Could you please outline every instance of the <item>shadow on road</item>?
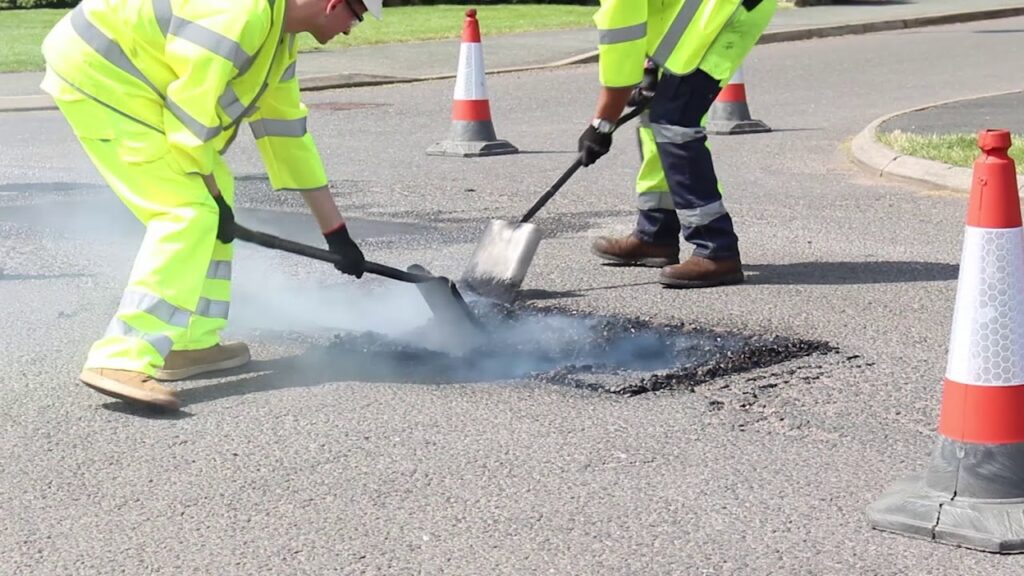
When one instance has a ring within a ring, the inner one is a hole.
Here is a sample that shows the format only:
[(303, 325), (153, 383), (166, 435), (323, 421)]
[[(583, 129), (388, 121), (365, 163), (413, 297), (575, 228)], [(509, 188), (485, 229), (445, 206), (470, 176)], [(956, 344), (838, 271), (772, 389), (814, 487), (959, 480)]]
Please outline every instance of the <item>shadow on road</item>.
[(877, 261), (875, 262), (803, 262), (787, 264), (744, 264), (748, 284), (821, 285), (842, 285), (923, 282), (955, 280), (958, 276), (959, 265), (932, 262), (896, 261)]
[(524, 289), (519, 292), (516, 300), (520, 302), (538, 301), (565, 298), (578, 298), (589, 292), (595, 292), (600, 291), (651, 285), (658, 285), (657, 281), (645, 281), (640, 282), (612, 285), (600, 286), (564, 291), (559, 291), (540, 289)]
[(237, 371), (224, 373), (227, 377), (242, 376), (231, 380), (214, 382), (177, 391), (183, 407), (227, 398), (287, 388), (305, 388), (340, 382), (381, 382), (411, 384), (442, 384), (463, 381), (458, 378), (442, 378), (437, 368), (426, 367), (415, 361), (397, 362), (394, 354), (368, 352), (358, 353), (324, 347), (314, 347), (301, 354), (273, 360), (255, 360)]

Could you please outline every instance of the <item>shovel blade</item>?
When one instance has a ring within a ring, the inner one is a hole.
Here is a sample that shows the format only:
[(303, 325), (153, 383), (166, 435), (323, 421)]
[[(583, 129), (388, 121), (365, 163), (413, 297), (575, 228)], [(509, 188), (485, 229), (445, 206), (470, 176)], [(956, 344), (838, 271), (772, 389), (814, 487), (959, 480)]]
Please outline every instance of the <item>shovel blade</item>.
[(462, 281), (475, 293), (491, 298), (507, 301), (514, 299), (515, 293), (521, 286), (541, 240), (541, 230), (536, 226), (529, 223), (514, 224), (500, 220), (492, 220), (485, 230), (463, 275)]
[[(436, 319), (438, 333), (449, 345), (449, 350), (460, 354), (479, 346), (483, 341), (485, 334), (483, 325), (469, 307), (452, 280), (440, 276), (428, 281), (415, 284)], [(430, 275), (429, 271), (422, 266), (414, 264), (408, 267), (407, 271), (412, 273)]]

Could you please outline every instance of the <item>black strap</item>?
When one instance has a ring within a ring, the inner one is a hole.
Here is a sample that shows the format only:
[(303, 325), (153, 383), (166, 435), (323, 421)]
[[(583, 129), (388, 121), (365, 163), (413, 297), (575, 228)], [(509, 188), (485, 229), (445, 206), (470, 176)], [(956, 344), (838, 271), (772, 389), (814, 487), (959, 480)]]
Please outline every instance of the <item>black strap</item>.
[(760, 4), (762, 0), (742, 0), (742, 5), (748, 12), (752, 11)]

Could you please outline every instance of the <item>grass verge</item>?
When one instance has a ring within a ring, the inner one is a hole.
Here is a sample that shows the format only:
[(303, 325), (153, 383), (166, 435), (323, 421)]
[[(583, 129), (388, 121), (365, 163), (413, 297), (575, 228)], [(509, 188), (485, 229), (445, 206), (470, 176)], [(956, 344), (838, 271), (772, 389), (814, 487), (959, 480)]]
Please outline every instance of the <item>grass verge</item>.
[[(892, 132), (881, 132), (877, 134), (879, 141), (901, 154), (923, 158), (961, 167), (972, 167), (975, 160), (981, 153), (977, 145), (977, 134), (951, 134), (945, 135), (908, 133), (897, 130)], [(1014, 159), (1019, 171), (1024, 161), (1024, 135), (1012, 133), (1012, 141), (1018, 144), (1010, 148), (1009, 155)]]
[(44, 64), (40, 49), (42, 41), (46, 34), (68, 10), (62, 9), (33, 9), (29, 10), (8, 10), (0, 11), (0, 38), (3, 38), (4, 47), (0, 51), (0, 72), (9, 72), (43, 70)]
[[(351, 37), (340, 36), (323, 48), (307, 33), (299, 37), (300, 50), (306, 51), (388, 43), (401, 43), (459, 37), (466, 8), (463, 4), (387, 8), (384, 12), (384, 20), (378, 21), (369, 18), (355, 29)], [(555, 5), (488, 5), (479, 9), (478, 18), (483, 36), (535, 31), (590, 27), (596, 7)], [(39, 48), (45, 35), (66, 11), (61, 9), (0, 10), (0, 34), (5, 46), (0, 52), (0, 72), (39, 71), (45, 66)]]

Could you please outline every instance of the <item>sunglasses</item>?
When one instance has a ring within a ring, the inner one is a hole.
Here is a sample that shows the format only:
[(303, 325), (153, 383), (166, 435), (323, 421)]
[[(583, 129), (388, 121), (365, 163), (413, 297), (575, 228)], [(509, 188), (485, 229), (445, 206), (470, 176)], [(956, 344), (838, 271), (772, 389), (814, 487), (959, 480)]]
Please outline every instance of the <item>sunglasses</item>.
[(364, 16), (356, 9), (354, 3), (353, 5), (353, 0), (345, 0), (346, 6), (356, 19), (358, 23), (363, 22)]

